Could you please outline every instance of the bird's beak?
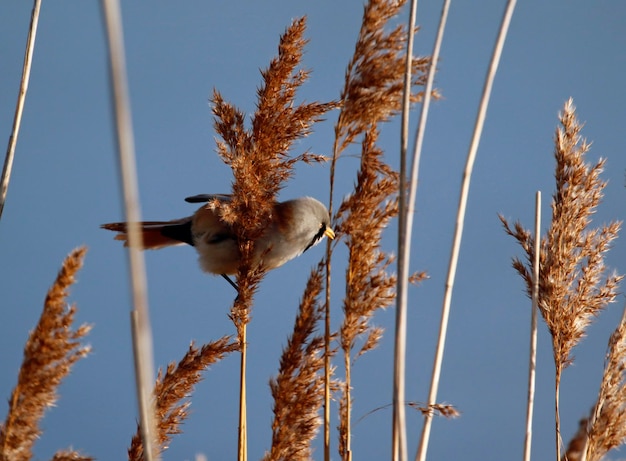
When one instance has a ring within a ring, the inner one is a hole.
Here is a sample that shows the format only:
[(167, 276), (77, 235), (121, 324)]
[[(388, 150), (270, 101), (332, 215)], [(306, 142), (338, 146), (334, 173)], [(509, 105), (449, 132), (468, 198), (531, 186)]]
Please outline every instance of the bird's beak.
[(333, 230), (329, 227), (326, 227), (324, 231), (324, 234), (331, 240), (335, 238), (335, 234)]

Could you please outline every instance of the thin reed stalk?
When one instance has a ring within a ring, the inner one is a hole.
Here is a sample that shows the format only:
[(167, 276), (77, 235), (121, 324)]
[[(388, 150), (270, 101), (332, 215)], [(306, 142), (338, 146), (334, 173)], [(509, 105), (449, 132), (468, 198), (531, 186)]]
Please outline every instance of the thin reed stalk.
[[(408, 276), (410, 272), (411, 241), (421, 154), (436, 70), (447, 19), (450, 1), (446, 0), (443, 6), (426, 82), (412, 158), (411, 175), (408, 179), (408, 195), (400, 194), (399, 199), (398, 271), (398, 275), (394, 364), (394, 410), (392, 440), (392, 456), (401, 459), (407, 459), (405, 412), (404, 407), (406, 330), (406, 313), (408, 309)], [(406, 190), (406, 157), (408, 149), (409, 103), (407, 83), (410, 79), (411, 71), (407, 61), (402, 112), (400, 185), (400, 191)], [(409, 20), (407, 48), (407, 55), (412, 55), (412, 47), (417, 6), (417, 0), (412, 0)]]
[(534, 234), (535, 242), (533, 264), (533, 286), (532, 291), (531, 314), (528, 383), (527, 407), (526, 416), (526, 428), (523, 457), (524, 461), (530, 461), (531, 457), (532, 437), (532, 424), (534, 404), (536, 373), (537, 347), (537, 319), (539, 288), (540, 252), (541, 206), (541, 192), (537, 190), (535, 205), (535, 230)]
[(11, 134), (9, 138), (2, 174), (0, 181), (0, 218), (1, 218), (6, 200), (12, 169), (21, 122), (28, 87), (38, 23), (41, 4), (41, 0), (35, 0), (31, 14), (30, 24), (25, 53), (20, 85), (14, 117)]
[(556, 364), (555, 377), (555, 403), (554, 407), (555, 417), (555, 434), (556, 456), (556, 460), (561, 460), (561, 446), (562, 444), (560, 416), (560, 386), (563, 367), (561, 364)]
[(154, 417), (154, 404), (152, 400), (152, 384), (154, 380), (154, 370), (151, 327), (149, 317), (145, 265), (142, 249), (143, 245), (139, 222), (141, 221), (131, 114), (127, 83), (123, 32), (119, 0), (103, 0), (102, 5), (108, 42), (110, 71), (111, 75), (112, 101), (115, 116), (116, 136), (118, 147), (118, 164), (121, 181), (128, 238), (128, 251), (133, 309), (131, 313), (131, 325), (137, 397), (138, 401), (143, 443), (148, 448), (145, 452), (146, 461), (158, 460), (159, 456), (156, 447), (156, 429)]
[[(405, 208), (404, 232), (400, 238), (404, 239), (403, 251), (399, 251), (399, 274), (402, 269), (403, 274), (409, 274), (411, 250), (411, 243), (413, 220), (416, 208), (416, 200), (419, 175), (419, 168), (429, 109), (432, 97), (434, 80), (436, 72), (436, 63), (438, 62), (450, 4), (450, 0), (445, 0), (443, 5), (432, 55), (431, 59), (432, 63), (428, 71), (423, 101), (415, 139), (412, 162), (411, 175), (409, 179), (408, 193)], [(398, 286), (398, 306), (402, 306), (397, 310), (408, 310), (404, 304), (408, 303), (408, 295), (406, 281), (403, 287)], [(399, 275), (398, 282), (405, 277)]]
[[(325, 275), (324, 310), (324, 392), (323, 439), (324, 461), (330, 461), (330, 411), (331, 389), (331, 340), (332, 336), (331, 329), (330, 300), (330, 291), (331, 269), (330, 258), (332, 249), (330, 239), (328, 239), (326, 246), (326, 256), (324, 260)], [(336, 161), (336, 157), (333, 153), (332, 163), (330, 171), (330, 179), (329, 213), (332, 217), (333, 190)]]
[[(331, 340), (332, 336), (331, 329), (330, 300), (330, 294), (331, 266), (330, 262), (331, 248), (331, 243), (329, 238), (326, 245), (326, 256), (324, 260), (325, 274), (324, 327), (324, 392), (323, 439), (324, 461), (330, 461), (330, 411), (331, 389)], [(332, 217), (332, 196), (336, 158), (333, 154), (331, 170), (330, 174), (331, 180), (329, 203), (329, 212)]]
[(407, 223), (409, 219), (406, 204), (407, 158), (409, 131), (409, 116), (411, 97), (413, 47), (417, 9), (417, 0), (411, 0), (407, 32), (401, 116), (399, 190), (398, 201), (398, 258), (397, 267), (398, 271), (396, 293), (396, 310), (394, 340), (394, 367), (392, 401), (393, 405), (392, 414), (392, 460), (406, 460), (408, 455), (406, 435), (405, 396), (406, 332), (407, 328), (406, 321), (407, 316), (408, 280), (410, 252), (410, 245), (407, 249)]
[[(469, 191), (471, 175), (482, 131), (493, 84), (508, 30), (515, 6), (517, 0), (509, 0), (504, 13), (487, 74), (472, 136), (462, 180), (454, 234), (443, 300), (439, 332), (428, 399), (429, 406), (436, 402), (446, 339), (448, 322), (453, 289), (464, 225), (465, 213)], [(416, 460), (425, 461), (427, 453), (429, 439), (432, 423), (432, 414), (428, 413), (425, 417)]]
[(239, 399), (240, 404), (239, 409), (238, 440), (238, 461), (247, 461), (247, 398), (246, 391), (247, 385), (246, 381), (247, 377), (247, 323), (242, 325), (241, 329), (239, 345), (240, 357), (240, 376)]

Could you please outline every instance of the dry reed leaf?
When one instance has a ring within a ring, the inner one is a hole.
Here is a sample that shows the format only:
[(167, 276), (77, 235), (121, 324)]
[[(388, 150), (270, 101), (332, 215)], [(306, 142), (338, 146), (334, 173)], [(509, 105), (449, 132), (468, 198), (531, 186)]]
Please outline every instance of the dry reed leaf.
[[(407, 401), (405, 405), (420, 412), (424, 415), (429, 414), (433, 416), (440, 416), (451, 419), (461, 416), (461, 412), (452, 405), (443, 403), (436, 403), (429, 405), (427, 403), (411, 401)], [(390, 408), (394, 404), (387, 404), (373, 409), (358, 419), (357, 423), (368, 417), (372, 414), (381, 410)]]
[(416, 285), (429, 278), (427, 272), (423, 271), (413, 273), (410, 277), (409, 275), (409, 283)]
[(7, 417), (0, 429), (0, 460), (18, 461), (31, 459), (34, 442), (42, 433), (39, 424), (47, 408), (54, 405), (58, 397), (56, 391), (64, 378), (69, 374), (74, 363), (87, 355), (90, 351), (90, 346), (81, 345), (80, 341), (92, 327), (85, 325), (72, 329), (76, 307), (72, 306), (68, 308), (67, 301), (70, 286), (74, 284), (76, 274), (82, 266), (86, 248), (82, 247), (74, 250), (66, 257), (54, 283), (47, 294), (38, 324), (30, 334), (24, 349), (24, 355), (18, 378), (18, 382), (11, 395)]
[[(167, 449), (173, 435), (181, 433), (180, 425), (188, 417), (188, 409), (191, 403), (189, 399), (196, 385), (202, 378), (201, 373), (233, 351), (239, 350), (238, 342), (232, 342), (231, 337), (226, 336), (216, 341), (208, 343), (199, 348), (192, 343), (183, 358), (176, 364), (172, 362), (167, 367), (166, 371), (159, 370), (154, 390), (157, 426), (157, 438), (161, 452)], [(139, 428), (133, 437), (128, 452), (128, 459), (132, 461), (143, 461), (143, 447)]]
[(270, 381), (271, 392), (274, 399), (271, 449), (263, 459), (267, 461), (287, 460), (294, 461), (312, 459), (312, 444), (321, 424), (319, 413), (324, 401), (324, 341), (322, 336), (315, 334), (325, 311), (318, 301), (322, 288), (324, 264), (320, 263), (311, 273), (300, 306), (293, 331), (283, 352), (278, 375)]
[(432, 416), (436, 415), (451, 419), (459, 417), (460, 413), (454, 406), (449, 404), (437, 403), (425, 406), (416, 402), (409, 402), (407, 405), (412, 408), (417, 409), (424, 416), (428, 415)]

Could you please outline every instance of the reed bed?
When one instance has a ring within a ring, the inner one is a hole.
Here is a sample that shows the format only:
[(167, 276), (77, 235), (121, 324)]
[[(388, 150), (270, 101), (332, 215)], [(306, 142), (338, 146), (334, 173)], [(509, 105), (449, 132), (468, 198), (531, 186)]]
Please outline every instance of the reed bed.
[[(256, 107), (250, 118), (215, 89), (211, 98), (218, 155), (232, 170), (232, 201), (215, 199), (208, 204), (233, 228), (241, 258), (236, 277), (237, 293), (229, 313), (235, 333), (197, 347), (193, 342), (180, 361), (159, 372), (152, 393), (156, 426), (154, 444), (160, 457), (182, 430), (195, 388), (209, 367), (236, 351), (240, 353), (240, 399), (237, 460), (247, 461), (247, 334), (255, 298), (267, 269), (254, 263), (254, 244), (271, 218), (273, 204), (294, 173), (296, 163), (323, 163), (327, 158), (308, 151), (295, 153), (297, 142), (310, 134), (314, 126), (337, 109), (330, 167), (329, 208), (337, 239), (328, 243), (326, 255), (311, 271), (289, 336), (269, 387), (273, 400), (272, 436), (263, 460), (315, 460), (314, 442), (324, 426), (324, 459), (330, 460), (330, 398), (338, 400), (337, 454), (344, 461), (353, 460), (353, 388), (359, 385), (353, 378), (353, 368), (360, 356), (377, 347), (385, 331), (376, 324), (376, 314), (396, 302), (395, 256), (383, 249), (382, 237), (390, 222), (397, 217), (399, 196), (405, 194), (399, 172), (393, 171), (378, 140), (384, 125), (402, 111), (408, 28), (397, 24), (405, 1), (371, 0), (366, 3), (354, 53), (347, 64), (343, 86), (336, 101), (300, 103), (298, 92), (311, 75), (302, 65), (306, 43), (306, 18), (295, 19), (280, 36), (277, 55), (262, 72)], [(572, 99), (567, 102), (559, 116), (560, 126), (555, 133), (556, 189), (552, 199), (552, 219), (547, 233), (539, 243), (539, 275), (534, 278), (532, 264), (536, 255), (534, 236), (519, 223), (511, 224), (501, 215), (504, 230), (518, 241), (526, 259), (514, 258), (513, 266), (525, 283), (529, 298), (537, 284), (537, 306), (551, 335), (555, 372), (555, 415), (556, 459), (598, 461), (626, 441), (626, 389), (624, 377), (626, 354), (626, 314), (610, 339), (597, 401), (561, 457), (559, 392), (563, 371), (573, 362), (572, 349), (583, 339), (590, 323), (616, 298), (622, 275), (608, 272), (604, 258), (621, 227), (620, 221), (592, 228), (591, 217), (600, 204), (606, 183), (600, 179), (605, 160), (590, 165), (584, 158), (590, 146), (581, 136), (582, 125), (577, 119)], [(41, 319), (27, 341), (16, 387), (10, 396), (8, 416), (0, 428), (0, 461), (31, 460), (34, 441), (43, 434), (39, 424), (46, 410), (57, 401), (57, 388), (75, 362), (89, 354), (90, 347), (82, 344), (90, 326), (73, 327), (75, 307), (66, 308), (66, 298), (86, 252), (83, 247), (70, 253), (46, 298)], [(336, 166), (348, 148), (358, 146), (360, 163), (350, 195), (335, 200)], [(346, 245), (348, 257), (340, 310), (330, 302), (331, 261), (339, 244)], [(434, 64), (429, 57), (407, 57), (411, 71), (409, 100), (414, 104), (422, 101), (427, 73)], [(419, 409), (428, 420), (434, 415), (453, 417), (460, 415), (453, 405), (435, 402), (394, 401), (394, 405)], [(129, 461), (148, 458), (139, 426), (128, 450)], [(53, 454), (52, 460), (93, 460), (69, 449)], [(330, 312), (340, 312), (337, 331), (331, 331)], [(427, 278), (424, 271), (406, 277), (413, 284)], [(406, 458), (406, 453), (394, 445), (392, 458)], [(439, 97), (438, 90), (429, 90), (430, 96)]]

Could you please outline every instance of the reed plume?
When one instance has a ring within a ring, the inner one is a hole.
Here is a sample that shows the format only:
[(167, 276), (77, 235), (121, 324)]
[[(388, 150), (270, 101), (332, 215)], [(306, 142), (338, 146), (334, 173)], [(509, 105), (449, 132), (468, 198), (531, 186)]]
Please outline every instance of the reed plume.
[(626, 309), (619, 325), (610, 337), (603, 376), (597, 401), (588, 418), (584, 419), (584, 451), (584, 458), (579, 458), (589, 461), (597, 461), (603, 459), (609, 450), (618, 447), (626, 442)]
[[(46, 410), (57, 402), (57, 389), (63, 380), (70, 372), (73, 365), (91, 351), (90, 346), (81, 344), (81, 339), (87, 335), (91, 327), (84, 324), (75, 329), (72, 328), (76, 309), (75, 305), (68, 308), (66, 300), (69, 294), (69, 289), (75, 282), (76, 273), (82, 266), (86, 248), (82, 247), (74, 250), (66, 257), (54, 283), (47, 294), (38, 324), (30, 334), (25, 346), (22, 364), (19, 371), (17, 384), (10, 397), (7, 417), (0, 428), (0, 461), (24, 461), (32, 459), (32, 448), (36, 440), (42, 433), (39, 424)], [(60, 452), (54, 456), (76, 459), (88, 459), (73, 451)]]
[[(201, 373), (233, 351), (238, 350), (238, 343), (232, 341), (230, 337), (226, 336), (216, 341), (208, 343), (198, 348), (192, 343), (183, 358), (176, 364), (172, 362), (167, 367), (166, 371), (159, 370), (154, 389), (155, 408), (156, 412), (157, 439), (160, 453), (168, 448), (173, 435), (181, 433), (180, 426), (188, 416), (188, 409), (191, 404), (190, 397), (196, 385), (202, 378)], [(128, 450), (128, 460), (133, 461), (140, 461), (144, 459), (144, 452), (139, 426)]]
[(258, 92), (257, 108), (252, 118), (251, 128), (246, 129), (244, 113), (226, 102), (217, 90), (212, 97), (215, 130), (222, 139), (217, 144), (217, 151), (223, 161), (231, 167), (234, 176), (232, 203), (218, 205), (225, 221), (231, 224), (238, 239), (241, 256), (241, 265), (238, 275), (239, 297), (232, 315), (238, 326), (247, 322), (247, 309), (252, 293), (261, 277), (262, 270), (253, 270), (251, 257), (253, 252), (252, 242), (259, 237), (265, 228), (278, 193), (292, 175), (295, 163), (302, 161), (307, 163), (324, 161), (323, 156), (307, 152), (291, 157), (289, 153), (294, 142), (310, 134), (312, 125), (321, 119), (324, 113), (337, 106), (335, 102), (321, 103), (296, 103), (296, 92), (309, 77), (309, 71), (298, 69), (306, 41), (303, 36), (306, 26), (305, 17), (294, 21), (280, 38), (278, 56), (272, 60), (268, 68), (262, 71), (263, 83)]
[[(590, 228), (592, 215), (601, 201), (606, 183), (599, 178), (606, 160), (600, 159), (594, 166), (585, 162), (585, 155), (591, 146), (580, 136), (582, 125), (576, 120), (574, 102), (569, 98), (559, 116), (561, 126), (556, 130), (554, 155), (556, 160), (556, 189), (552, 201), (552, 221), (546, 237), (541, 242), (538, 303), (539, 309), (552, 337), (553, 355), (555, 366), (555, 407), (557, 459), (560, 459), (560, 444), (559, 390), (562, 372), (573, 360), (572, 349), (584, 336), (588, 325), (607, 305), (615, 300), (621, 276), (614, 273), (606, 275), (604, 256), (618, 233), (621, 223), (616, 221), (596, 228)], [(517, 258), (513, 259), (513, 266), (525, 281), (528, 295), (532, 294), (532, 261), (534, 257), (534, 240), (530, 232), (517, 223), (511, 228), (506, 219), (501, 216), (505, 231), (518, 241), (526, 253), (526, 263)]]
[[(407, 34), (405, 26), (399, 25), (392, 28), (392, 22), (402, 10), (407, 1), (371, 0), (365, 5), (361, 27), (353, 55), (347, 66), (344, 86), (340, 98), (342, 108), (335, 130), (335, 157), (373, 125), (387, 120), (401, 111)], [(413, 85), (424, 86), (426, 79), (426, 72), (430, 63), (430, 57), (414, 57), (412, 61), (413, 77)], [(411, 95), (412, 102), (419, 101), (423, 93), (418, 92)]]
[(324, 400), (324, 356), (324, 337), (316, 333), (325, 310), (318, 300), (322, 289), (324, 265), (322, 261), (310, 274), (292, 333), (282, 354), (278, 376), (270, 381), (270, 387), (274, 401), (273, 409), (274, 415), (272, 426), (272, 449), (265, 455), (264, 460), (269, 461), (287, 460), (294, 461), (312, 459), (313, 451), (311, 445), (321, 425), (319, 412)]
[(603, 375), (597, 400), (589, 415), (580, 420), (578, 429), (570, 441), (563, 459), (565, 461), (598, 461), (604, 459), (609, 451), (626, 443), (626, 309), (625, 309), (620, 323), (609, 339)]
[(354, 349), (356, 338), (367, 334), (367, 338), (357, 353), (357, 357), (376, 346), (382, 334), (382, 329), (368, 325), (375, 309), (387, 307), (395, 300), (395, 276), (389, 275), (387, 270), (393, 259), (380, 249), (382, 234), (388, 223), (397, 213), (397, 173), (382, 161), (383, 152), (376, 146), (377, 134), (376, 130), (366, 133), (362, 144), (361, 163), (354, 192), (344, 200), (337, 213), (337, 230), (344, 238), (349, 251), (346, 279), (346, 295), (344, 301), (344, 319), (340, 329), (340, 338), (341, 348), (346, 352)]

